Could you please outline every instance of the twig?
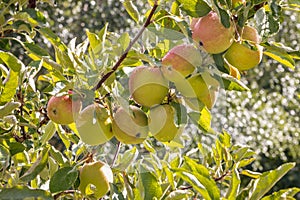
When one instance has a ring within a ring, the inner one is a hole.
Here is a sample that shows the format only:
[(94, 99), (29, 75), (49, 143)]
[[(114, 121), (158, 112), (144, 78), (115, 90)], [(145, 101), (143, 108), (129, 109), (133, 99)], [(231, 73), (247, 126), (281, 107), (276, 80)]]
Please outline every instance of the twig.
[(94, 91), (100, 88), (103, 83), (115, 72), (127, 56), (129, 51), (137, 41), (145, 30), (152, 22), (151, 20), (158, 6), (157, 0), (156, 0), (153, 6), (151, 11), (148, 16), (143, 26), (137, 34), (129, 44), (122, 55), (119, 59), (115, 64), (111, 70), (112, 71), (107, 72), (100, 80), (95, 87), (92, 88), (93, 92)]
[(117, 147), (117, 149), (115, 153), (114, 157), (110, 166), (112, 168), (113, 167), (115, 163), (121, 147), (121, 142), (118, 142)]

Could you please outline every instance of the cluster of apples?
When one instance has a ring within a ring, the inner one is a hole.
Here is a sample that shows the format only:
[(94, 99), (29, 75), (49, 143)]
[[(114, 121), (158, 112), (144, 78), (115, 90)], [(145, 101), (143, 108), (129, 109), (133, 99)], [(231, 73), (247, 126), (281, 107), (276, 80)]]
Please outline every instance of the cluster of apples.
[[(59, 96), (54, 96), (49, 100), (47, 108), (47, 113), (50, 119), (55, 122), (63, 125), (70, 124), (75, 122), (81, 140), (87, 144), (92, 145), (102, 144), (108, 141), (113, 137), (125, 144), (138, 144), (143, 142), (150, 134), (159, 141), (164, 142), (168, 142), (174, 139), (179, 132), (180, 128), (176, 121), (177, 114), (175, 108), (167, 101), (170, 90), (170, 83), (173, 83), (178, 93), (180, 93), (189, 107), (194, 110), (199, 110), (206, 106), (209, 110), (213, 107), (217, 98), (219, 86), (219, 82), (213, 78), (209, 72), (199, 70), (202, 64), (202, 58), (199, 48), (203, 48), (208, 54), (217, 54), (222, 53), (229, 74), (240, 80), (240, 71), (251, 69), (261, 62), (263, 48), (259, 45), (260, 38), (256, 30), (252, 27), (247, 25), (237, 30), (233, 25), (228, 28), (223, 26), (216, 12), (212, 11), (205, 16), (193, 20), (191, 24), (192, 35), (193, 39), (197, 45), (189, 44), (182, 44), (174, 47), (162, 58), (161, 66), (140, 66), (135, 68), (131, 73), (128, 81), (131, 98), (135, 101), (135, 105), (131, 105), (127, 107), (118, 107), (114, 109), (112, 114), (107, 107), (97, 103), (89, 105), (82, 109), (82, 103), (80, 98), (76, 98), (72, 91), (65, 95)], [(90, 184), (95, 187), (92, 193), (98, 198), (104, 196), (109, 190), (109, 182), (112, 182), (112, 174), (111, 170), (107, 164), (99, 162), (86, 163), (80, 171), (80, 178), (81, 182), (79, 188), (83, 194), (87, 195), (91, 189)], [(92, 174), (98, 174), (97, 178)]]
[(198, 43), (207, 53), (214, 54), (224, 53), (224, 59), (227, 67), (232, 68), (237, 68), (233, 70), (231, 68), (230, 71), (243, 71), (248, 70), (256, 66), (261, 62), (263, 53), (263, 47), (259, 45), (260, 41), (260, 37), (256, 29), (246, 24), (244, 27), (239, 27), (231, 23), (231, 27), (227, 28), (223, 26), (217, 13), (212, 11), (207, 15), (200, 18), (194, 18), (191, 24), (192, 34), (194, 41)]

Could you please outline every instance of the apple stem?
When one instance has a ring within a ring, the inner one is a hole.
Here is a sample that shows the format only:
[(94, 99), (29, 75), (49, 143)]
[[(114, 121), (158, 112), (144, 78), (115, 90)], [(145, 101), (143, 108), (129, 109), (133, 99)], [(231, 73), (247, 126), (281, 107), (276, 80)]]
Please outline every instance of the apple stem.
[(113, 167), (115, 163), (121, 147), (121, 142), (118, 142), (116, 151), (114, 155), (114, 157), (110, 166), (112, 168)]
[(145, 30), (152, 22), (151, 20), (158, 6), (157, 0), (156, 0), (144, 24), (137, 34), (132, 40), (127, 47), (124, 52), (119, 59), (115, 64), (112, 69), (103, 76), (102, 77), (99, 81), (96, 86), (91, 89), (94, 91), (100, 88), (105, 81), (115, 72), (127, 56), (130, 50), (140, 37)]

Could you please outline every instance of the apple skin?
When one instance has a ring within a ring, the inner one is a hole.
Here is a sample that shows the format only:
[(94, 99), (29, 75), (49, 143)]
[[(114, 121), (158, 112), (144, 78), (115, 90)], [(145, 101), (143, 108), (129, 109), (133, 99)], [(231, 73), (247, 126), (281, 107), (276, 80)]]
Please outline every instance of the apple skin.
[(86, 163), (80, 170), (79, 180), (80, 178), (80, 184), (78, 188), (81, 192), (82, 194), (86, 196), (90, 195), (90, 194), (89, 190), (93, 190), (88, 188), (86, 187), (90, 187), (91, 183), (94, 187), (94, 193), (91, 194), (98, 199), (102, 197), (110, 190), (110, 185), (108, 184), (113, 182), (113, 173), (110, 167), (105, 163), (101, 161), (95, 161), (97, 162)]
[(79, 112), (80, 112), (82, 105), (81, 99), (77, 99), (73, 98), (72, 94), (66, 94), (68, 95), (58, 96), (52, 96), (49, 101), (47, 107), (47, 114), (49, 118), (49, 119), (58, 124), (66, 125), (69, 124), (73, 123), (77, 117)]
[(263, 47), (258, 44), (260, 40), (259, 36), (256, 30), (255, 29), (248, 26), (244, 26), (243, 32), (241, 36), (241, 41), (237, 42), (234, 42), (226, 52), (224, 56), (227, 61), (233, 66), (237, 68), (239, 71), (243, 71), (251, 69), (258, 65), (261, 62), (263, 53)]
[(149, 125), (149, 129), (154, 138), (161, 142), (168, 142), (174, 139), (178, 132), (178, 128), (175, 124), (174, 120), (176, 112), (174, 108), (170, 105), (166, 104), (162, 105), (159, 105), (151, 108), (150, 111), (148, 121)]
[(136, 67), (132, 72), (129, 77), (129, 90), (132, 98), (139, 104), (146, 107), (150, 107), (154, 105), (159, 104), (163, 101), (167, 94), (169, 89), (168, 88), (168, 81), (164, 78), (160, 69), (160, 68), (156, 67), (140, 66), (141, 67)]
[(200, 18), (196, 24), (194, 25), (192, 35), (193, 40), (202, 46), (207, 53), (216, 54), (221, 53), (228, 49), (234, 40), (234, 30), (233, 26), (228, 27), (230, 28), (225, 28), (222, 24), (217, 13), (212, 11), (205, 16)]
[(119, 107), (116, 111), (113, 118), (112, 124), (112, 128), (114, 135), (118, 141), (119, 141), (125, 144), (139, 144), (143, 142), (146, 138), (148, 135), (149, 130), (148, 125), (148, 119), (146, 114), (139, 108), (135, 106), (129, 106), (128, 110), (122, 107)]
[(80, 112), (78, 117), (76, 121), (76, 127), (80, 136), (81, 140), (85, 143), (91, 145), (97, 145), (102, 144), (110, 140), (113, 136), (110, 120), (110, 117), (108, 112), (105, 108), (98, 104), (91, 104), (86, 107)]
[(184, 78), (191, 74), (195, 71), (196, 67), (201, 65), (202, 63), (202, 57), (199, 50), (192, 45), (190, 44), (184, 44), (173, 47), (162, 59), (162, 72), (165, 78), (175, 83), (180, 79)]

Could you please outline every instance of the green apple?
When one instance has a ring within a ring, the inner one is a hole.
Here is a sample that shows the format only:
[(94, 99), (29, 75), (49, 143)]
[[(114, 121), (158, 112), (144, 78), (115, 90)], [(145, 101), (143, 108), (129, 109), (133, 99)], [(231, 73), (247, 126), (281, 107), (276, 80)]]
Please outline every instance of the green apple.
[(239, 71), (243, 71), (251, 69), (256, 66), (261, 62), (263, 53), (263, 47), (258, 44), (260, 40), (259, 36), (256, 30), (255, 29), (248, 26), (246, 26), (243, 30), (240, 41), (234, 42), (226, 52), (224, 56), (227, 61), (233, 66), (237, 68)]
[(113, 136), (111, 124), (110, 116), (106, 108), (105, 108), (99, 104), (94, 103), (94, 104), (89, 105), (80, 112), (78, 117), (76, 121), (76, 126), (81, 139), (84, 143), (91, 145), (95, 145), (102, 144), (110, 140)]
[(194, 72), (197, 66), (200, 66), (202, 63), (202, 58), (199, 50), (192, 45), (190, 44), (183, 44), (176, 46), (169, 51), (162, 59), (162, 72), (164, 76), (167, 79), (175, 83), (179, 80), (177, 79), (182, 79), (188, 76)]
[(113, 173), (110, 167), (105, 163), (101, 161), (95, 161), (97, 162), (86, 163), (80, 170), (80, 176), (79, 174), (80, 183), (78, 188), (84, 196), (92, 196), (98, 199), (104, 196), (110, 189), (110, 184), (108, 184), (113, 182)]
[(168, 142), (174, 139), (178, 132), (178, 128), (175, 124), (175, 117), (176, 112), (174, 108), (170, 105), (166, 104), (162, 105), (159, 105), (151, 108), (150, 111), (148, 120), (149, 125), (149, 129), (152, 135), (159, 141), (164, 142)]
[(141, 67), (136, 67), (130, 75), (129, 78), (129, 89), (131, 96), (137, 103), (146, 107), (150, 107), (154, 105), (159, 104), (163, 101), (166, 96), (168, 92), (168, 82), (163, 76), (160, 69), (161, 68), (155, 67), (139, 66)]
[(217, 13), (213, 11), (211, 11), (205, 16), (200, 18), (196, 24), (194, 25), (192, 35), (193, 40), (203, 46), (204, 50), (209, 53), (213, 54), (217, 54), (223, 52), (228, 49), (234, 40), (234, 36), (235, 30), (232, 25), (228, 28), (225, 28), (221, 22), (219, 17)]
[(112, 123), (112, 128), (114, 135), (116, 139), (125, 144), (137, 144), (141, 143), (145, 140), (148, 135), (148, 119), (146, 114), (139, 108), (135, 106), (129, 106), (129, 108), (127, 109), (120, 107), (117, 109), (114, 115)]
[(69, 94), (60, 96), (52, 96), (49, 101), (47, 105), (47, 114), (50, 120), (51, 119), (55, 123), (64, 125), (73, 123), (77, 117), (79, 112), (80, 112), (82, 105), (82, 101), (78, 98), (74, 98), (72, 92), (69, 92)]

